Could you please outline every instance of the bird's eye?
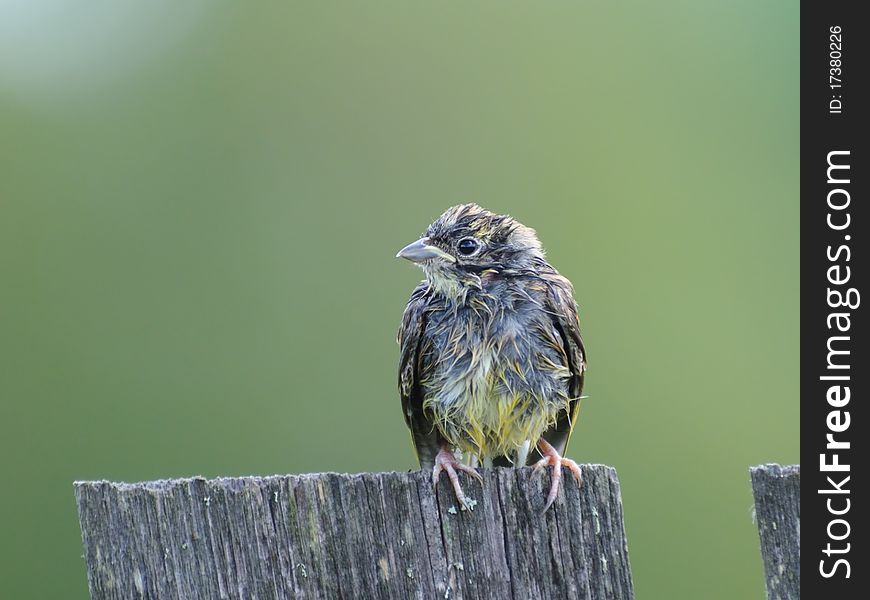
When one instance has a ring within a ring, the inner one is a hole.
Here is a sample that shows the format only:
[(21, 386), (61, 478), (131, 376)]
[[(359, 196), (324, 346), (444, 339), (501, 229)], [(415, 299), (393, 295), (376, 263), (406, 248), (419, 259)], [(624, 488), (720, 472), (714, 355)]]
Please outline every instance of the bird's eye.
[(478, 250), (480, 246), (478, 242), (473, 238), (465, 238), (460, 240), (457, 247), (460, 254), (465, 256), (469, 256), (473, 254)]

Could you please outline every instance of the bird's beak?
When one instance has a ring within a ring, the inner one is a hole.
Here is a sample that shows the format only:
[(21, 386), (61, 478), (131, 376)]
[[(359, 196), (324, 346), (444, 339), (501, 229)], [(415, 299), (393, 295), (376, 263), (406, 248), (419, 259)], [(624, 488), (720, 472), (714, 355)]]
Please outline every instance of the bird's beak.
[(428, 259), (440, 258), (450, 262), (456, 262), (455, 257), (435, 246), (429, 243), (429, 239), (424, 237), (408, 245), (399, 251), (396, 256), (398, 258), (403, 258), (416, 263), (422, 262)]

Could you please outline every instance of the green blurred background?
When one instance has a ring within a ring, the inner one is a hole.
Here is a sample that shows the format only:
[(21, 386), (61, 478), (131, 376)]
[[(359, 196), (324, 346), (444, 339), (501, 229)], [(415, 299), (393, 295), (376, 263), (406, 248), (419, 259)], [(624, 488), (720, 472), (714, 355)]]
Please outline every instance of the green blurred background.
[(402, 2), (265, 4), (163, 0), (148, 3), (0, 0), (0, 524), (0, 580), (7, 598), (87, 598), (87, 586), (72, 489), (73, 479), (143, 480), (176, 476), (403, 470), (416, 466), (395, 388), (397, 327), (407, 296), (422, 273), (393, 256), (448, 205), (472, 200), (537, 228), (553, 264), (575, 283), (590, 360), (588, 395), (569, 456), (616, 466), (621, 479), (638, 598), (761, 598), (763, 583), (747, 469), (758, 462), (798, 462), (798, 167), (798, 2), (777, 2)]

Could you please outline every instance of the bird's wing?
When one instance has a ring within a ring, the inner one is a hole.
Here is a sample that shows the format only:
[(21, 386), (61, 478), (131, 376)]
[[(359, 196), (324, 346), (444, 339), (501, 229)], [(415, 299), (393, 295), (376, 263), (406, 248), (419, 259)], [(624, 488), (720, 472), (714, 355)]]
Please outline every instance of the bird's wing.
[[(568, 411), (559, 415), (556, 423), (541, 436), (556, 448), (560, 455), (564, 455), (574, 425), (578, 416), (586, 366), (586, 355), (581, 335), (577, 306), (573, 297), (573, 287), (569, 281), (555, 272), (543, 276), (548, 285), (545, 301), (545, 309), (549, 314), (561, 338), (568, 367), (572, 373), (569, 382), (569, 391), (571, 398)], [(534, 460), (530, 453), (528, 461), (530, 465)]]
[(398, 382), (403, 412), (421, 467), (425, 468), (434, 466), (435, 457), (439, 449), (439, 436), (434, 424), (423, 409), (423, 397), (420, 384), (421, 350), (425, 342), (426, 316), (429, 290), (427, 282), (421, 282), (414, 290), (406, 307), (398, 334), (398, 342), (400, 346), (400, 358)]

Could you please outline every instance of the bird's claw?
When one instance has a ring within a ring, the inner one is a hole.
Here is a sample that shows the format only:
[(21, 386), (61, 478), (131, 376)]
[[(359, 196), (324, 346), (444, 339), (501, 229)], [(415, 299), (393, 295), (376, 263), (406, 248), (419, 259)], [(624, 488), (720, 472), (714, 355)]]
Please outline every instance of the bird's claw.
[(473, 510), (477, 502), (472, 499), (467, 497), (462, 490), (457, 473), (457, 471), (462, 471), (470, 475), (480, 482), (483, 483), (483, 478), (476, 470), (469, 466), (463, 464), (456, 459), (452, 452), (443, 447), (436, 456), (432, 476), (433, 486), (437, 486), (440, 475), (442, 471), (446, 472), (451, 483), (457, 499), (461, 506), (462, 510)]
[(579, 488), (582, 484), (582, 471), (579, 465), (574, 461), (570, 459), (562, 457), (551, 444), (541, 439), (538, 444), (543, 457), (534, 465), (533, 470), (538, 472), (548, 466), (552, 466), (551, 483), (543, 513), (546, 512), (554, 502), (557, 496), (562, 476), (562, 467), (567, 467), (577, 482)]

